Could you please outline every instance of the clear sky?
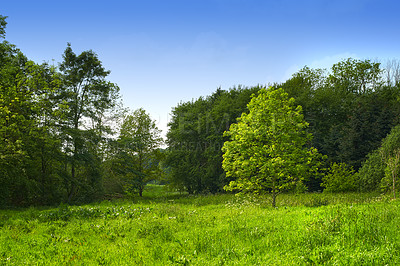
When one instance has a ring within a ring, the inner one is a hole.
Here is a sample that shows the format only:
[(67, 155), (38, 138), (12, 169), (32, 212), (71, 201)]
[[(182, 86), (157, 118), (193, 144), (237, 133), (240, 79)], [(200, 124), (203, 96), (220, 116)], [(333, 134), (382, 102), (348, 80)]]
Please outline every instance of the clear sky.
[(112, 72), (108, 79), (119, 85), (125, 105), (133, 110), (142, 107), (150, 113), (153, 119), (157, 120), (159, 128), (165, 132), (171, 109), (179, 103), (210, 94), (218, 88), (227, 89), (239, 84), (249, 86), (285, 81), (295, 72), (304, 66), (327, 68), (342, 59), (349, 57), (364, 59), (378, 59), (400, 58), (400, 1), (376, 0), (365, 1), (349, 0), (281, 0), (111, 0), (0, 0), (0, 14), (7, 17), (6, 40), (16, 45), (31, 59), (38, 63), (45, 61), (58, 63), (62, 60), (61, 56), (69, 41), (76, 54), (90, 49), (96, 52), (106, 68)]

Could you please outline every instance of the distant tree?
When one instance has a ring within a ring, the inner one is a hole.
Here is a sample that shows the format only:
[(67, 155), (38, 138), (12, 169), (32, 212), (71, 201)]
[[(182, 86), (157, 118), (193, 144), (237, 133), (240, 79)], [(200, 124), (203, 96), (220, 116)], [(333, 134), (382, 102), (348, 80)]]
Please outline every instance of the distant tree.
[(396, 192), (399, 188), (399, 181), (398, 181), (400, 174), (400, 124), (392, 129), (389, 135), (382, 141), (382, 145), (380, 148), (380, 153), (385, 166), (385, 175), (381, 182), (381, 186), (383, 190), (390, 191), (393, 193), (393, 197), (396, 198)]
[(5, 36), (5, 29), (7, 24), (6, 19), (8, 17), (0, 15), (0, 38), (4, 38)]
[(348, 59), (340, 62), (333, 65), (332, 72), (329, 77), (329, 81), (337, 88), (341, 88), (351, 93), (356, 93), (363, 94), (375, 89), (382, 84), (381, 76), (382, 70), (380, 67), (380, 63), (369, 60), (359, 60), (348, 58)]
[[(310, 124), (308, 131), (313, 134), (312, 146), (322, 153), (328, 156), (328, 163), (335, 163), (344, 162), (355, 169), (359, 169), (367, 154), (378, 147), (382, 138), (388, 134), (392, 126), (398, 123), (399, 104), (397, 100), (398, 90), (395, 86), (384, 86), (383, 72), (379, 63), (368, 60), (358, 60), (350, 58), (332, 65), (331, 71), (327, 71), (305, 67), (297, 72), (287, 81), (275, 87), (282, 87), (291, 97), (295, 98), (297, 104), (302, 106), (305, 120)], [(306, 183), (308, 187), (315, 190), (319, 190), (318, 181), (311, 181)], [(395, 73), (395, 66), (393, 66), (391, 78)]]
[(120, 133), (117, 143), (117, 151), (114, 159), (113, 169), (115, 173), (121, 177), (125, 184), (125, 187), (128, 192), (138, 192), (141, 197), (145, 186), (150, 181), (158, 178), (161, 174), (159, 164), (161, 153), (159, 149), (163, 142), (160, 131), (157, 127), (155, 123), (145, 111), (141, 108), (136, 110), (131, 114), (126, 115), (121, 126)]
[(225, 134), (231, 139), (223, 144), (223, 160), (222, 165), (227, 175), (237, 178), (224, 188), (228, 190), (239, 190), (245, 192), (259, 193), (268, 192), (272, 195), (272, 206), (276, 207), (276, 198), (281, 192), (292, 189), (303, 182), (312, 172), (317, 170), (319, 154), (316, 149), (308, 147), (312, 137), (306, 130), (308, 123), (304, 121), (301, 106), (295, 106), (293, 98), (289, 98), (283, 89), (262, 89), (257, 96), (254, 96), (248, 105), (249, 113), (242, 114), (237, 123), (231, 125), (229, 131)]
[(358, 184), (359, 191), (365, 192), (378, 191), (382, 180), (385, 175), (385, 164), (382, 159), (382, 155), (378, 149), (371, 152), (367, 155), (365, 160), (362, 164), (357, 174)]
[(398, 84), (400, 84), (400, 61), (396, 59), (392, 59), (387, 61), (384, 70), (384, 74), (385, 72), (387, 86), (395, 86)]
[(353, 168), (348, 166), (344, 163), (333, 163), (330, 168), (328, 172), (322, 178), (323, 182), (322, 186), (325, 187), (324, 192), (343, 192), (356, 191), (358, 187), (357, 184), (357, 177)]
[(66, 162), (69, 173), (65, 173), (64, 178), (69, 201), (75, 199), (79, 190), (84, 191), (84, 198), (91, 194), (96, 193), (101, 180), (101, 172), (99, 172), (101, 161), (98, 148), (101, 147), (102, 138), (109, 132), (109, 128), (105, 126), (103, 122), (104, 114), (115, 106), (119, 97), (119, 87), (105, 79), (111, 73), (103, 67), (97, 55), (92, 51), (85, 51), (78, 55), (73, 52), (69, 43), (63, 55), (63, 61), (59, 66), (63, 79), (63, 83), (61, 87), (57, 92), (60, 102), (64, 103), (69, 107), (65, 114), (66, 118), (65, 122), (62, 126), (63, 133), (64, 149), (67, 160)]

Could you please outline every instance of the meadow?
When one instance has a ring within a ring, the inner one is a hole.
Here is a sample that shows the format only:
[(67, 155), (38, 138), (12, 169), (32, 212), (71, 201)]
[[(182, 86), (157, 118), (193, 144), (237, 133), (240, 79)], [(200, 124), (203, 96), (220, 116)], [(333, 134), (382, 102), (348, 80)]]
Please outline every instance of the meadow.
[(20, 210), (0, 210), (0, 265), (205, 265), (390, 265), (400, 265), (400, 201), (376, 194), (334, 194), (316, 193), (279, 195), (276, 208), (272, 208), (268, 197), (238, 196), (229, 194), (194, 196), (165, 192), (161, 186), (148, 186), (144, 193), (144, 197), (103, 202), (96, 204), (77, 206), (61, 205), (55, 208), (32, 208)]

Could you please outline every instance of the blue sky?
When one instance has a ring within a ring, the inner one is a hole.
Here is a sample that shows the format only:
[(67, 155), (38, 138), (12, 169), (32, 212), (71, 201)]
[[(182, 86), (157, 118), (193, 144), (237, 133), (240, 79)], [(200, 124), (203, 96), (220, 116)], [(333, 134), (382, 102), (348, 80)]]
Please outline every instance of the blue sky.
[(133, 110), (142, 107), (148, 111), (165, 133), (171, 109), (179, 103), (210, 94), (218, 88), (227, 89), (239, 84), (249, 86), (284, 81), (304, 65), (326, 68), (344, 58), (378, 59), (400, 58), (400, 2), (383, 0), (358, 1), (346, 0), (313, 1), (289, 0), (134, 0), (129, 1), (117, 0), (110, 1), (74, 0), (65, 1), (19, 0), (8, 1), (2, 0), (0, 6), (0, 14), (9, 17), (6, 32), (6, 39), (18, 47), (31, 59), (39, 63), (44, 61), (57, 63), (62, 60), (61, 56), (69, 41), (76, 53), (90, 49), (96, 52), (106, 68), (112, 71), (109, 80), (118, 84), (125, 104)]

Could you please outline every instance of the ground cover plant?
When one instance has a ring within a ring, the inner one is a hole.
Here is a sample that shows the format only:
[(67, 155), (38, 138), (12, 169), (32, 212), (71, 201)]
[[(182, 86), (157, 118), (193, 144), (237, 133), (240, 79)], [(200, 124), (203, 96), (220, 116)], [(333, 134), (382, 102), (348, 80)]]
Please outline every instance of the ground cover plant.
[(145, 189), (143, 198), (127, 199), (80, 206), (61, 205), (55, 208), (32, 208), (21, 210), (0, 210), (0, 264), (5, 265), (35, 264), (40, 265), (62, 264), (73, 265), (267, 265), (275, 264), (286, 265), (316, 264), (339, 265), (394, 265), (400, 263), (400, 201), (375, 194), (330, 194), (322, 193), (292, 194), (282, 194), (275, 209), (271, 207), (270, 198), (251, 196), (237, 196), (229, 194), (195, 196), (176, 193), (170, 194), (162, 190), (161, 186), (152, 186)]

